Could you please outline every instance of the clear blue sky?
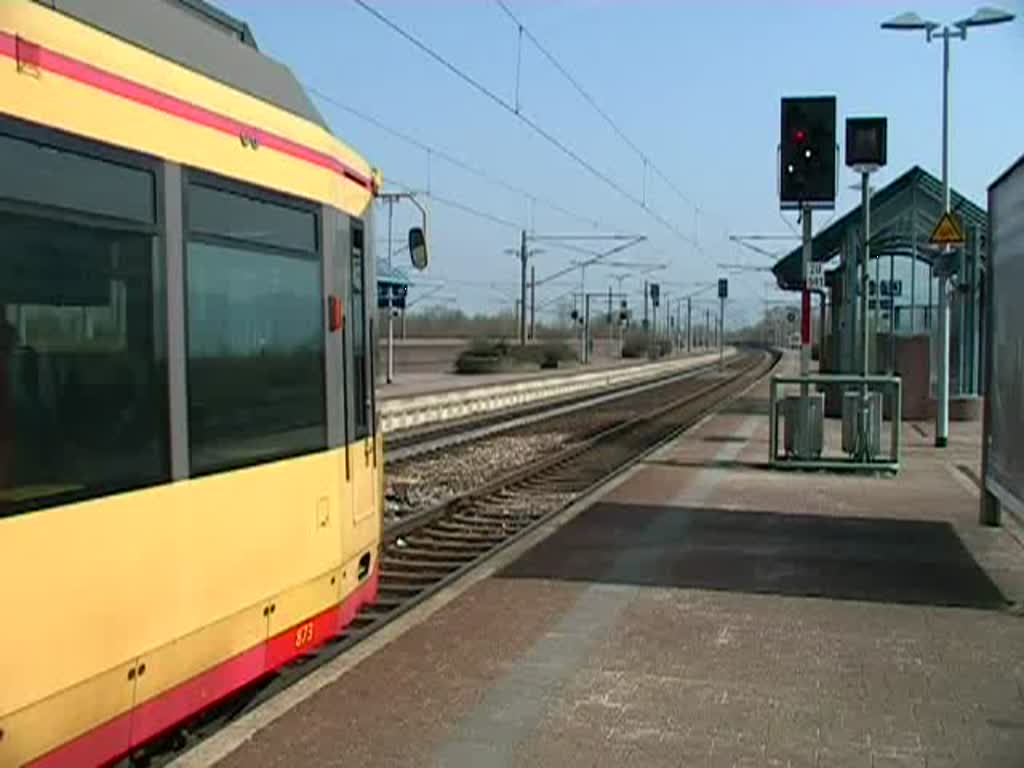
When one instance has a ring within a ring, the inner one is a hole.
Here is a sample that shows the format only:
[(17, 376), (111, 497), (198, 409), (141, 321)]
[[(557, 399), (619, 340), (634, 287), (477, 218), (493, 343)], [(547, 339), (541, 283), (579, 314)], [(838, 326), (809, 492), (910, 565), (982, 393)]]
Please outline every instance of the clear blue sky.
[[(940, 175), (941, 43), (926, 44), (923, 33), (882, 32), (878, 22), (907, 9), (948, 22), (971, 14), (974, 3), (924, 2), (916, 6), (872, 0), (701, 2), (658, 0), (507, 0), (512, 9), (686, 196), (685, 201), (649, 173), (646, 193), (649, 205), (690, 237), (696, 229), (700, 250), (684, 242), (348, 0), (220, 0), (225, 9), (251, 23), (261, 48), (288, 64), (302, 81), (423, 141), (455, 154), (508, 182), (600, 222), (606, 231), (647, 234), (649, 241), (621, 258), (666, 261), (672, 266), (659, 275), (668, 294), (683, 292), (672, 284), (720, 277), (717, 262), (771, 263), (726, 241), (727, 233), (788, 233), (796, 226), (794, 215), (780, 216), (775, 188), (780, 96), (836, 93), (839, 117), (879, 114), (889, 117), (889, 165), (877, 178), (882, 185), (915, 164)], [(972, 30), (966, 42), (952, 42), (952, 186), (984, 206), (986, 185), (1024, 151), (1024, 8), (1021, 0), (1001, 4), (1019, 15), (1011, 25)], [(317, 103), (336, 132), (392, 179), (460, 201), (540, 232), (580, 232), (591, 228), (537, 202), (532, 214), (524, 197), (487, 183), (407, 145), (321, 100)], [(509, 101), (515, 98), (517, 28), (492, 0), (370, 0), (373, 5)], [(456, 296), (464, 309), (492, 306), (515, 293), (519, 265), (502, 250), (518, 245), (517, 230), (433, 202), (432, 265), (424, 277), (449, 281), (441, 295)], [(520, 94), (523, 111), (635, 195), (643, 196), (643, 163), (529, 43), (523, 40)], [(766, 274), (747, 272), (730, 278), (737, 311), (746, 316), (756, 312), (759, 298), (775, 298)], [(857, 204), (854, 175), (842, 168), (838, 214)], [(573, 257), (550, 250), (536, 257), (539, 276), (568, 264)], [(587, 290), (607, 290), (610, 270), (590, 270)], [(398, 240), (412, 219), (404, 211), (395, 218)], [(543, 297), (571, 288), (571, 283), (543, 289)], [(386, 233), (386, 218), (378, 217), (378, 237)]]

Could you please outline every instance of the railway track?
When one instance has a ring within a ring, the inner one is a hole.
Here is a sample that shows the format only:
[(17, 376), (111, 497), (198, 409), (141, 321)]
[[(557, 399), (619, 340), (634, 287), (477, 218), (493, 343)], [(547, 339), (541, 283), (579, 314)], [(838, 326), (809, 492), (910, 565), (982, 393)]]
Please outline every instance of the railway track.
[(389, 436), (385, 445), (385, 525), (394, 524), (407, 516), (484, 485), (497, 475), (505, 475), (533, 460), (556, 453), (675, 398), (689, 380), (720, 371), (718, 361), (648, 381), (534, 406), (524, 410), (504, 413), (455, 425), (444, 425), (397, 441)]
[(771, 369), (778, 357), (764, 350), (737, 354), (721, 370), (707, 371), (683, 380), (669, 399), (656, 389), (641, 398), (644, 408), (631, 404), (632, 416), (613, 419), (601, 429), (564, 449), (526, 464), (482, 486), (399, 520), (385, 529), (380, 558), (381, 576), (377, 603), (363, 609), (345, 631), (301, 660), (225, 702), (188, 726), (140, 752), (121, 764), (159, 766), (168, 763), (177, 755), (405, 613), (597, 487), (696, 423), (700, 418), (738, 394)]

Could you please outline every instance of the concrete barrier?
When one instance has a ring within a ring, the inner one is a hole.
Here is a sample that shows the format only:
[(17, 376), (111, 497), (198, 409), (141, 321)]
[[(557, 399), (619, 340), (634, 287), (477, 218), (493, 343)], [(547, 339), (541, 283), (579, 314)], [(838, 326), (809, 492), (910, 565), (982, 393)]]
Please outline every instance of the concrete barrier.
[[(579, 372), (524, 381), (464, 389), (452, 392), (426, 394), (380, 401), (378, 406), (381, 426), (385, 433), (399, 431), (431, 424), (436, 424), (513, 407), (635, 383), (712, 363), (718, 359), (718, 352), (708, 354), (593, 372)], [(735, 349), (727, 348), (725, 352), (726, 358), (735, 355)]]

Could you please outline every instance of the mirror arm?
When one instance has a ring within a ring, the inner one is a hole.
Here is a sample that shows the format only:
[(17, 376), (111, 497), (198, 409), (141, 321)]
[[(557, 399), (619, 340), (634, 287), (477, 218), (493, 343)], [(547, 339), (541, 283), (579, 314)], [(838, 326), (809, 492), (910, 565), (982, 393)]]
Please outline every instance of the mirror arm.
[(409, 195), (408, 199), (409, 199), (411, 203), (417, 207), (421, 213), (422, 221), (422, 227), (424, 234), (424, 239), (427, 240), (427, 233), (429, 232), (428, 221), (428, 211), (413, 195)]

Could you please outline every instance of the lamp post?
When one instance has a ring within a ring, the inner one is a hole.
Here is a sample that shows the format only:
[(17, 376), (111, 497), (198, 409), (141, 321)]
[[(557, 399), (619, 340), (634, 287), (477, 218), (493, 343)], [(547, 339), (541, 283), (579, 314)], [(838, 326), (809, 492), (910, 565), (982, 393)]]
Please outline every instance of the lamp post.
[[(943, 105), (942, 110), (942, 162), (943, 212), (948, 213), (950, 209), (949, 161), (949, 44), (951, 39), (966, 40), (968, 27), (989, 26), (1012, 21), (1015, 17), (1011, 13), (991, 7), (982, 7), (971, 16), (948, 25), (924, 19), (914, 12), (907, 12), (881, 24), (882, 29), (905, 31), (924, 30), (928, 43), (937, 38), (943, 41), (942, 80)], [(935, 445), (942, 448), (948, 444), (950, 331), (949, 304), (946, 270), (942, 270), (939, 277), (938, 316), (939, 357), (936, 384), (936, 412)]]

